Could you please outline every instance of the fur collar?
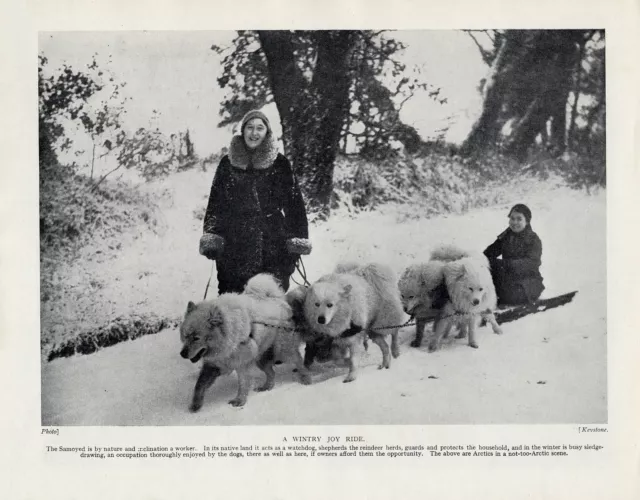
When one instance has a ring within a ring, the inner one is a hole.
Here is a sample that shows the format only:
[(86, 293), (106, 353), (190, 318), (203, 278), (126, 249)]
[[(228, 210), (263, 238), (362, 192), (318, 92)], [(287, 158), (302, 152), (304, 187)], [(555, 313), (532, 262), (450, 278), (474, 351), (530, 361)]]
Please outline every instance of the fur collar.
[(509, 231), (515, 238), (526, 241), (533, 239), (535, 233), (534, 233), (532, 228), (530, 224), (527, 224), (527, 225), (521, 232), (517, 233), (513, 232), (509, 227)]
[(232, 165), (237, 168), (242, 170), (246, 170), (251, 160), (254, 168), (260, 170), (268, 169), (273, 163), (278, 155), (277, 147), (271, 134), (268, 134), (265, 138), (261, 145), (252, 152), (246, 148), (243, 138), (239, 135), (234, 136), (231, 141), (229, 152), (229, 159)]
[(532, 228), (530, 224), (526, 224), (528, 225), (519, 233), (515, 232), (509, 227), (498, 236), (498, 239), (503, 239), (509, 235), (516, 238), (526, 239), (530, 239), (534, 233)]

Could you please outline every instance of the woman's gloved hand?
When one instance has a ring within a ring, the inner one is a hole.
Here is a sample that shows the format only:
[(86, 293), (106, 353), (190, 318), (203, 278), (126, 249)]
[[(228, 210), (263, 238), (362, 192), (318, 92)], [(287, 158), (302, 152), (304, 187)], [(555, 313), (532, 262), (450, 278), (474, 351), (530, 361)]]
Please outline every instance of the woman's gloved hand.
[(307, 255), (311, 254), (312, 246), (310, 239), (300, 238), (291, 238), (286, 241), (286, 247), (289, 252), (294, 254)]
[(224, 244), (225, 242), (223, 237), (219, 235), (211, 233), (204, 233), (200, 239), (199, 248), (200, 254), (211, 260), (215, 260), (220, 257), (224, 249)]

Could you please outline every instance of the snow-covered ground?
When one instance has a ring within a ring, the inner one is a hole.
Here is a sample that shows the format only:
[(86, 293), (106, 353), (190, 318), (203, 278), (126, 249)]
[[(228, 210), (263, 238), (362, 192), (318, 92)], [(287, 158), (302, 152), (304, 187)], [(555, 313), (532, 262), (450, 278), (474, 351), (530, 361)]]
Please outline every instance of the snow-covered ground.
[[(436, 353), (409, 347), (413, 327), (402, 330), (401, 356), (392, 362), (391, 370), (376, 370), (380, 354), (375, 344), (370, 346), (357, 381), (343, 385), (344, 369), (327, 367), (334, 376), (308, 387), (297, 383), (289, 365), (277, 366), (276, 387), (268, 393), (252, 393), (244, 409), (227, 405), (237, 389), (235, 375), (220, 378), (208, 392), (201, 412), (189, 414), (188, 406), (199, 368), (179, 356), (180, 344), (177, 330), (169, 330), (108, 348), (91, 355), (60, 359), (42, 365), (42, 425), (258, 425), (289, 424), (465, 424), (602, 423), (607, 421), (606, 246), (606, 193), (592, 195), (532, 182), (521, 187), (526, 196), (511, 200), (528, 203), (533, 213), (532, 225), (543, 241), (544, 297), (579, 289), (573, 303), (503, 325), (504, 335), (496, 337), (487, 326), (478, 335), (480, 349), (469, 349), (462, 340), (452, 340)], [(166, 232), (158, 236), (143, 236), (124, 246), (117, 259), (94, 259), (83, 267), (83, 272), (104, 285), (84, 300), (93, 302), (93, 308), (124, 312), (146, 310), (171, 316), (181, 315), (188, 300), (200, 300), (212, 265), (196, 255), (200, 223), (191, 216), (194, 209), (202, 208), (208, 189), (205, 176), (193, 173), (173, 180), (173, 209), (165, 210)], [(310, 281), (331, 270), (340, 259), (385, 262), (400, 272), (407, 264), (428, 258), (430, 248), (446, 241), (482, 251), (506, 226), (509, 204), (460, 214), (424, 219), (417, 213), (408, 218), (392, 207), (351, 218), (337, 212), (330, 221), (310, 228), (315, 251), (304, 260)], [(254, 385), (261, 383), (261, 374), (256, 368)]]

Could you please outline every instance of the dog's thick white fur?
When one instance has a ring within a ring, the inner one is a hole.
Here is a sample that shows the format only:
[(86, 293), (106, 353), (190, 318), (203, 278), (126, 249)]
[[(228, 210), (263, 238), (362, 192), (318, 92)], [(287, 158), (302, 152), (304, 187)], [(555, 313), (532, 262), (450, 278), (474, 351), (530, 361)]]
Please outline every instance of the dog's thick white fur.
[(357, 353), (367, 335), (380, 347), (383, 358), (379, 368), (389, 368), (390, 364), (389, 348), (385, 339), (387, 335), (391, 335), (391, 354), (395, 357), (399, 356), (398, 337), (398, 328), (384, 329), (379, 328), (401, 324), (403, 320), (403, 312), (394, 272), (387, 266), (376, 263), (361, 266), (351, 263), (338, 264), (334, 273), (322, 277), (310, 287), (305, 296), (304, 313), (308, 325), (316, 332), (334, 338), (336, 343), (347, 348), (349, 352), (349, 372), (344, 382), (354, 381), (357, 375)]
[(311, 380), (298, 349), (302, 342), (292, 319), (292, 311), (285, 299), (284, 293), (271, 274), (261, 274), (249, 280), (242, 294), (232, 293), (223, 294), (216, 299), (195, 304), (190, 301), (179, 331), (183, 345), (181, 356), (194, 362), (203, 359), (203, 365), (195, 388), (190, 410), (197, 411), (201, 408), (205, 392), (219, 375), (236, 371), (238, 378), (238, 395), (229, 402), (234, 406), (243, 406), (246, 402), (250, 386), (249, 372), (254, 363), (266, 374), (266, 383), (257, 390), (270, 390), (275, 384), (275, 373), (273, 366), (276, 360), (290, 361), (296, 364), (302, 383), (308, 384)]
[(454, 244), (443, 244), (436, 247), (431, 251), (430, 257), (430, 261), (451, 262), (459, 260), (465, 257), (476, 256), (484, 256), (481, 254), (474, 255), (473, 253)]
[(442, 313), (442, 308), (449, 297), (444, 282), (444, 264), (469, 256), (469, 252), (453, 244), (444, 244), (432, 250), (429, 261), (427, 262), (413, 264), (407, 267), (400, 278), (398, 285), (404, 310), (408, 314), (416, 320), (416, 334), (414, 339), (411, 343), (411, 347), (420, 347), (424, 336), (424, 332), (427, 322), (434, 320), (434, 332), (439, 317)]
[[(428, 262), (413, 264), (406, 268), (398, 282), (398, 286), (404, 311), (416, 320), (416, 335), (410, 346), (420, 347), (424, 334), (425, 327), (428, 321), (436, 320), (441, 311), (436, 305), (446, 299), (446, 289), (444, 285), (444, 274), (443, 270), (445, 262), (437, 260), (432, 260)], [(445, 295), (442, 299), (439, 295)]]
[[(453, 244), (445, 244), (432, 249), (429, 262), (412, 264), (403, 273), (398, 284), (404, 310), (416, 320), (416, 335), (410, 346), (420, 347), (424, 336), (425, 326), (430, 320), (434, 320), (433, 333), (435, 334), (441, 316), (451, 314), (451, 304), (445, 313), (449, 295), (448, 287), (445, 283), (445, 270), (450, 264), (466, 258), (478, 263), (479, 267), (483, 269), (482, 280), (486, 284), (490, 294), (496, 295), (489, 271), (488, 264), (484, 255), (470, 252)], [(440, 332), (440, 339), (447, 336), (453, 324), (449, 321), (443, 325), (444, 331)], [(482, 313), (491, 323), (497, 333), (502, 333), (492, 315)], [(468, 329), (461, 329), (461, 335), (465, 335)], [(489, 296), (488, 303), (493, 304), (492, 300)], [(494, 303), (491, 310), (496, 307)]]
[(465, 257), (445, 263), (443, 270), (445, 283), (450, 300), (445, 304), (439, 317), (434, 327), (434, 332), (429, 343), (429, 351), (434, 351), (438, 349), (442, 338), (447, 335), (450, 329), (456, 324), (459, 329), (458, 339), (468, 335), (468, 346), (475, 348), (479, 347), (474, 334), (481, 318), (485, 318), (492, 326), (494, 333), (501, 335), (502, 331), (497, 323), (493, 312), (496, 307), (497, 298), (489, 268), (489, 262), (483, 254), (472, 254)]

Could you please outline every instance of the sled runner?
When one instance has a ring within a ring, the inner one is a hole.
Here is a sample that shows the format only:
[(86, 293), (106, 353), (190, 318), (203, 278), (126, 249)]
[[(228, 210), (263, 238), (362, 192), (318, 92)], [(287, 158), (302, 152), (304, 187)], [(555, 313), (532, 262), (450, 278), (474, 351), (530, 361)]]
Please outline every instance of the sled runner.
[(502, 307), (499, 307), (495, 314), (496, 320), (499, 324), (514, 321), (528, 315), (537, 313), (564, 305), (570, 302), (578, 292), (575, 291), (568, 293), (553, 297), (538, 300), (531, 304), (526, 304)]

